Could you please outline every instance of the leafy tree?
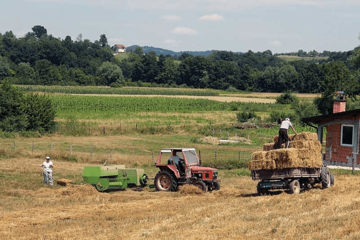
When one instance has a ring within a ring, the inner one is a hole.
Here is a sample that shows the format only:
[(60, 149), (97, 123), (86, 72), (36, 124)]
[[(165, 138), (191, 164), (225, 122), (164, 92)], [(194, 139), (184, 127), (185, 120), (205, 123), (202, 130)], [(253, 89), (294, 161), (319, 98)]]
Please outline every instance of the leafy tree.
[[(291, 107), (295, 112), (296, 116), (300, 119), (308, 117), (311, 117), (320, 115), (320, 113), (317, 107), (314, 103), (304, 102), (299, 102), (291, 105)], [(305, 124), (303, 123), (302, 123), (303, 125)]]
[(17, 77), (19, 85), (20, 84), (29, 84), (27, 85), (35, 84), (35, 79), (36, 75), (35, 71), (31, 66), (29, 63), (25, 63), (21, 62), (22, 63), (19, 63), (16, 77)]
[(159, 83), (163, 83), (171, 85), (176, 83), (176, 81), (178, 74), (178, 66), (179, 65), (175, 64), (174, 60), (170, 58), (166, 58), (163, 63), (162, 69), (159, 73), (159, 75), (155, 77), (156, 82)]
[(333, 112), (333, 103), (334, 99), (333, 96), (325, 96), (323, 95), (319, 98), (315, 98), (313, 102), (314, 104), (317, 108), (321, 114), (325, 115), (332, 114)]
[(10, 75), (10, 68), (8, 63), (5, 57), (1, 57), (0, 55), (0, 80), (4, 79), (5, 78)]
[(17, 88), (13, 87), (8, 80), (4, 80), (0, 88), (0, 129), (3, 131), (21, 131), (26, 129), (28, 125), (28, 117), (26, 113), (26, 106), (24, 103), (24, 99), (22, 91)]
[(100, 77), (100, 78), (98, 82), (99, 85), (109, 85), (112, 83), (116, 83), (121, 84), (124, 82), (124, 78), (122, 74), (121, 68), (115, 64), (109, 62), (105, 62), (100, 65), (97, 75)]
[(32, 29), (34, 33), (37, 38), (41, 38), (42, 36), (47, 35), (47, 31), (43, 26), (37, 25), (32, 28)]
[(32, 94), (25, 96), (25, 102), (26, 108), (25, 112), (27, 115), (28, 125), (25, 130), (38, 131), (41, 133), (46, 132), (50, 132), (55, 130), (55, 121), (54, 121), (56, 114), (55, 108), (52, 104), (51, 99), (45, 95), (42, 96), (37, 94)]
[(103, 47), (108, 46), (108, 42), (107, 38), (105, 34), (101, 34), (103, 35), (100, 35), (100, 40), (99, 40), (101, 47)]

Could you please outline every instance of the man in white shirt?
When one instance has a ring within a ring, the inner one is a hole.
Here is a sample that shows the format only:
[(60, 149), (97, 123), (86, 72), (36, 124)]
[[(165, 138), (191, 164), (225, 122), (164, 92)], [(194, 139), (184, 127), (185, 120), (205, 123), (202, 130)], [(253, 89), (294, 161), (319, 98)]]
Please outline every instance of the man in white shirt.
[(41, 166), (40, 164), (39, 167), (43, 167), (44, 183), (45, 185), (50, 184), (48, 185), (53, 186), (53, 180), (52, 175), (53, 169), (53, 165), (52, 161), (51, 161), (49, 156), (47, 156), (46, 159), (47, 160), (43, 162)]
[(280, 131), (279, 129), (279, 134), (278, 145), (280, 149), (283, 141), (285, 141), (285, 148), (288, 148), (289, 144), (289, 141), (288, 130), (290, 126), (291, 128), (295, 134), (296, 136), (297, 134), (289, 118), (286, 118), (285, 120), (281, 122)]

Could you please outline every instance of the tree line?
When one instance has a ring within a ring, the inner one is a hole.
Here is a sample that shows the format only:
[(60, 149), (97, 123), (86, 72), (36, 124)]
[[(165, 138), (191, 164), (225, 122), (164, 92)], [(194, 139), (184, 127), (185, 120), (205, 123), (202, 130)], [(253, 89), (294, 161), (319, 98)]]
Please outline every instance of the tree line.
[[(208, 88), (232, 91), (237, 90), (264, 92), (282, 92), (289, 91), (303, 93), (322, 93), (331, 94), (340, 88), (350, 95), (358, 94), (359, 90), (359, 79), (358, 75), (359, 65), (359, 49), (343, 52), (323, 52), (329, 58), (315, 61), (307, 61), (303, 60), (288, 62), (274, 55), (271, 51), (257, 52), (235, 53), (228, 51), (214, 51), (208, 56), (193, 56), (188, 53), (184, 53), (179, 56), (163, 55), (157, 56), (154, 52), (144, 53), (141, 46), (127, 53), (125, 58), (118, 58), (113, 55), (115, 48), (109, 46), (106, 36), (102, 34), (99, 39), (93, 42), (87, 39), (83, 40), (81, 34), (74, 41), (69, 35), (63, 39), (57, 38), (48, 33), (44, 27), (37, 25), (23, 37), (18, 38), (10, 31), (0, 34), (0, 80), (7, 78), (13, 84), (44, 85), (97, 85), (119, 87), (127, 85), (146, 86), (184, 86), (196, 88)], [(305, 52), (298, 50), (297, 55), (302, 56)], [(312, 51), (312, 55), (317, 53)]]

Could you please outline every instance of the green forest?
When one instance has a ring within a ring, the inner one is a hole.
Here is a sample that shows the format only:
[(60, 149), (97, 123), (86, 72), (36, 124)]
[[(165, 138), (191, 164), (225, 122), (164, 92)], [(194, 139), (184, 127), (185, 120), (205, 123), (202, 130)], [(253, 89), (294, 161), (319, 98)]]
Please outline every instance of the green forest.
[(7, 79), (13, 84), (32, 85), (92, 86), (110, 86), (114, 87), (131, 86), (146, 86), (206, 88), (234, 91), (278, 92), (321, 93), (328, 95), (340, 89), (344, 90), (348, 95), (352, 96), (359, 93), (360, 87), (359, 83), (360, 49), (356, 47), (352, 50), (345, 52), (333, 52), (325, 51), (318, 55), (327, 57), (304, 61), (301, 56), (316, 56), (316, 50), (308, 53), (301, 50), (297, 52), (300, 60), (292, 61), (287, 61), (270, 51), (258, 52), (235, 53), (228, 51), (213, 51), (209, 56), (194, 56), (184, 52), (181, 56), (164, 55), (157, 56), (154, 51), (145, 53), (140, 46), (120, 56), (114, 56), (115, 47), (109, 45), (105, 34), (100, 35), (100, 39), (93, 42), (82, 38), (81, 34), (74, 40), (68, 35), (64, 39), (58, 38), (48, 33), (45, 27), (38, 25), (32, 28), (25, 36), (17, 37), (10, 31), (0, 34), (0, 80)]

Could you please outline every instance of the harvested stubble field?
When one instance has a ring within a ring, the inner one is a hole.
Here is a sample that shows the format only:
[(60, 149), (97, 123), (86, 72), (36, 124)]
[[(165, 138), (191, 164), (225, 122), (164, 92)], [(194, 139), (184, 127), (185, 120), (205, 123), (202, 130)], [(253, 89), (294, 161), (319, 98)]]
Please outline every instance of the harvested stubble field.
[[(174, 193), (155, 192), (148, 188), (141, 192), (135, 192), (130, 190), (107, 193), (99, 193), (93, 187), (86, 185), (73, 185), (66, 187), (56, 186), (47, 189), (41, 185), (41, 169), (35, 166), (41, 161), (37, 159), (14, 158), (0, 161), (0, 177), (4, 180), (0, 182), (0, 193), (2, 200), (0, 204), (0, 239), (7, 239), (356, 239), (360, 238), (360, 196), (359, 191), (360, 177), (352, 175), (336, 175), (336, 183), (334, 187), (324, 190), (315, 188), (297, 195), (291, 195), (281, 191), (273, 192), (271, 196), (256, 196), (256, 183), (249, 177), (222, 177), (222, 190), (216, 192), (201, 194), (188, 187)], [(55, 161), (55, 179), (59, 172), (80, 177), (84, 164)], [(7, 175), (15, 177), (7, 180)], [(220, 176), (224, 175), (224, 171), (220, 171)]]

